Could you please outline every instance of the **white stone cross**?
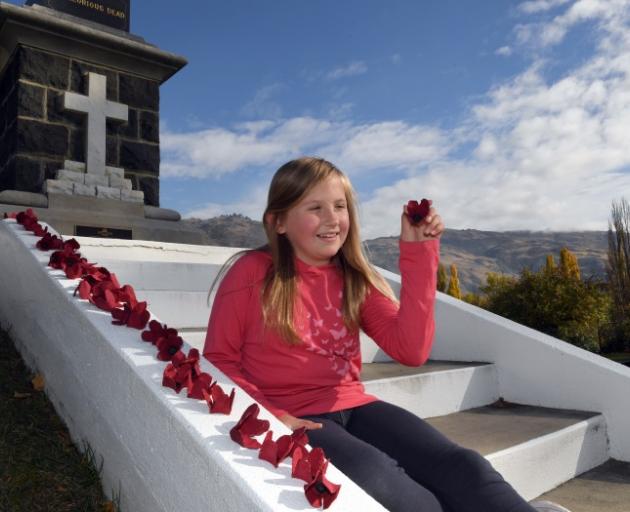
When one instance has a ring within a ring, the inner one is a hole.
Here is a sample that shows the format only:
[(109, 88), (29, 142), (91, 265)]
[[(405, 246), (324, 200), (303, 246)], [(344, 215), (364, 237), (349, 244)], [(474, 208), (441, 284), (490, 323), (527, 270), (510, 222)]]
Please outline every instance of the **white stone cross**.
[(86, 172), (90, 174), (104, 176), (106, 163), (106, 119), (111, 118), (123, 121), (128, 121), (128, 105), (106, 100), (106, 76), (95, 73), (89, 71), (88, 76), (88, 96), (70, 92), (64, 92), (64, 109), (87, 113), (87, 117)]

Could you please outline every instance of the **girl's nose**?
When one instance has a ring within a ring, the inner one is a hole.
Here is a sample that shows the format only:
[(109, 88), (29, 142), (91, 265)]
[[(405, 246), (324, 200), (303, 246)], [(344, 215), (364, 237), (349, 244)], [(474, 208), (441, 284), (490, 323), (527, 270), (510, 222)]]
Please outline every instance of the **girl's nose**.
[(338, 213), (334, 207), (329, 207), (325, 209), (324, 221), (327, 223), (334, 224), (338, 223)]

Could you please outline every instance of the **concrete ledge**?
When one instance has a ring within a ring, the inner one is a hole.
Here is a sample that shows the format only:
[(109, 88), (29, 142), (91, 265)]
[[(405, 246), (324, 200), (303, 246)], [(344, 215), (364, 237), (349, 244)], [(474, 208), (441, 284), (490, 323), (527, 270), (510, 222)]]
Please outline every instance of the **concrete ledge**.
[(13, 190), (4, 190), (0, 192), (0, 203), (7, 204), (31, 207), (46, 208), (48, 207), (48, 197), (44, 194)]
[[(226, 434), (253, 399), (238, 389), (231, 416), (208, 414), (205, 403), (180, 396), (160, 384), (165, 363), (155, 359), (155, 349), (140, 340), (140, 331), (112, 325), (110, 315), (71, 295), (79, 280), (68, 280), (62, 272), (45, 267), (50, 255), (34, 248), (37, 239), (12, 220), (3, 220), (0, 225), (0, 288), (8, 292), (0, 294), (0, 322), (12, 328), (12, 336), (28, 364), (42, 373), (46, 381), (46, 390), (57, 410), (66, 423), (75, 442), (86, 440), (98, 456), (103, 456), (103, 486), (107, 493), (120, 492), (122, 509), (137, 512), (170, 512), (176, 510), (264, 511), (272, 512), (312, 510), (305, 499), (301, 481), (290, 478), (290, 467), (285, 463), (276, 469), (257, 458), (257, 452), (240, 448)], [(331, 507), (331, 511), (381, 511), (385, 510), (337, 470), (330, 466), (329, 478), (343, 486), (338, 499)], [(223, 374), (203, 359), (200, 368), (210, 373), (228, 392), (233, 385)], [(288, 432), (285, 426), (263, 409), (261, 416), (269, 419), (275, 435)]]

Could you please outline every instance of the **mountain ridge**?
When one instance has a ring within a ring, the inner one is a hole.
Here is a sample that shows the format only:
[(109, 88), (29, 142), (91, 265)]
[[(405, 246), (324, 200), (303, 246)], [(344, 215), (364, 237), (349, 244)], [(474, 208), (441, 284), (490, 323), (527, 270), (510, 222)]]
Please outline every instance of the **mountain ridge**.
[[(459, 230), (450, 228), (445, 230), (441, 238), (440, 262), (448, 267), (453, 263), (457, 266), (462, 292), (477, 292), (486, 281), (486, 276), (490, 271), (515, 276), (525, 267), (536, 270), (544, 265), (547, 254), (552, 254), (557, 262), (561, 247), (568, 247), (578, 258), (583, 277), (601, 279), (605, 278), (607, 255), (607, 231), (536, 231), (526, 230), (504, 231), (486, 231), (469, 228)], [(207, 219), (190, 218), (182, 221), (204, 232), (206, 236), (206, 245), (220, 245), (234, 247), (256, 247), (267, 243), (262, 223), (239, 214), (230, 214)], [(398, 236), (376, 238), (364, 241), (371, 262), (377, 266), (398, 273)]]

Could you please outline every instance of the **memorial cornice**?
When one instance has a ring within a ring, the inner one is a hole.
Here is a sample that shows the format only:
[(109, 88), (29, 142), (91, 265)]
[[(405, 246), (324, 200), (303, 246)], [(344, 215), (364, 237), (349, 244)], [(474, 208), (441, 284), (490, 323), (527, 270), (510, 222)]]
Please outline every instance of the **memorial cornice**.
[(96, 63), (130, 73), (137, 74), (162, 83), (187, 64), (187, 60), (183, 57), (160, 49), (137, 36), (37, 5), (26, 7), (0, 2), (0, 71), (4, 68), (5, 64), (17, 45), (24, 45), (47, 50), (54, 48), (63, 55)]

